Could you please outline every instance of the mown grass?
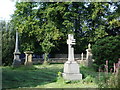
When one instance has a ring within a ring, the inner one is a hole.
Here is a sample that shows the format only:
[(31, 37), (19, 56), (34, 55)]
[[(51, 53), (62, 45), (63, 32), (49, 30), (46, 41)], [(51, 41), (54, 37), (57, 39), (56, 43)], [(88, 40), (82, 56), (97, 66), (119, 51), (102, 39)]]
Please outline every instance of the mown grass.
[[(98, 74), (92, 69), (91, 68), (83, 67), (83, 65), (80, 69), (80, 71), (83, 75), (83, 80), (74, 82), (69, 82), (68, 80), (68, 82), (64, 80), (63, 79), (62, 77), (58, 77), (58, 72), (63, 72), (63, 64), (51, 64), (49, 65), (34, 65), (31, 67), (27, 67), (23, 66), (19, 68), (13, 68), (8, 66), (6, 67), (2, 67), (2, 85), (3, 83), (2, 87), (3, 89), (20, 88), (96, 88), (98, 87), (96, 83), (92, 80), (91, 81), (91, 77), (94, 78), (96, 78)], [(88, 76), (90, 76), (90, 78), (85, 78)]]

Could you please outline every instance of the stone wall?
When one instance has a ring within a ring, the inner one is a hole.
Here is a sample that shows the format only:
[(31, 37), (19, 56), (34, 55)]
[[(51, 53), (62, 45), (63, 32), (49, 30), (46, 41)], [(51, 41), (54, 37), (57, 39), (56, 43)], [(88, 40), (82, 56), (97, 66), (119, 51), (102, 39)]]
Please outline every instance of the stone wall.
[[(53, 58), (67, 58), (68, 56), (68, 54), (55, 54), (55, 57)], [(77, 58), (81, 58), (81, 54), (74, 54), (74, 57)], [(86, 56), (87, 55), (84, 55), (84, 59)]]
[[(56, 54), (54, 58), (49, 58), (49, 62), (52, 63), (64, 63), (68, 60), (67, 55), (68, 54)], [(81, 54), (75, 54), (75, 62), (76, 60), (79, 64), (86, 65), (86, 55), (84, 53), (83, 57), (84, 56), (83, 60), (81, 60)], [(44, 60), (42, 59), (44, 58), (34, 58), (32, 60), (34, 65), (35, 64), (42, 64)], [(23, 64), (25, 60), (25, 59), (26, 58), (22, 58)]]
[[(74, 54), (74, 58), (75, 58), (75, 60), (80, 64), (82, 64), (82, 65), (86, 65), (86, 66), (92, 66), (93, 59), (92, 58), (91, 48), (90, 48), (91, 45), (90, 44), (88, 45), (88, 49), (86, 49), (86, 54), (83, 54), (83, 53), (82, 54)], [(49, 58), (49, 61), (50, 63), (65, 63), (68, 60), (68, 54), (55, 54), (53, 57)], [(33, 64), (37, 64), (37, 63), (43, 63), (44, 60), (43, 60), (42, 55), (38, 55), (41, 56), (41, 57), (38, 58), (33, 57), (32, 62), (33, 62)], [(22, 59), (24, 61), (24, 59)], [(33, 55), (34, 56), (34, 55)]]

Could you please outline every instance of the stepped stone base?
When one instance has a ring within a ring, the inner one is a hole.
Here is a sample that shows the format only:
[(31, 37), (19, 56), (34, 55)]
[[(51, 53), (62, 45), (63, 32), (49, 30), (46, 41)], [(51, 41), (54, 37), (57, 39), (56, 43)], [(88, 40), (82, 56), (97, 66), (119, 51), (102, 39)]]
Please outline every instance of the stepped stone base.
[(19, 67), (21, 64), (21, 60), (19, 59), (20, 60), (14, 59), (13, 62), (12, 66), (15, 67)]
[(63, 78), (66, 80), (81, 80), (82, 78), (82, 74), (80, 74), (79, 67), (79, 66), (76, 61), (67, 61), (64, 65), (64, 69)]
[(66, 73), (63, 73), (63, 76), (65, 80), (81, 80), (82, 78), (82, 74), (78, 74), (68, 73), (70, 74)]

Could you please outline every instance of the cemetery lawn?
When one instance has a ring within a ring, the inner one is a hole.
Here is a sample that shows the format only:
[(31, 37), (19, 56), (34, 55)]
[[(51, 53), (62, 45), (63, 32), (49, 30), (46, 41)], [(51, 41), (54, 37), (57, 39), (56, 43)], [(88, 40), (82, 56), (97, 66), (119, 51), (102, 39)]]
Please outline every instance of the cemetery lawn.
[[(94, 77), (92, 79), (96, 78), (97, 76), (98, 78), (98, 73), (93, 70), (93, 69), (82, 66), (80, 69), (80, 71), (83, 75), (83, 80), (79, 81), (71, 81), (73, 82), (63, 80), (63, 78), (58, 75), (58, 73), (63, 72), (63, 64), (52, 64), (48, 65), (34, 65), (31, 67), (27, 67), (23, 66), (18, 68), (13, 68), (9, 66), (0, 67), (2, 68), (2, 88), (4, 89), (8, 89), (25, 88), (96, 88), (99, 86), (94, 82), (93, 82), (89, 76), (90, 76)], [(87, 77), (88, 75), (88, 79)]]

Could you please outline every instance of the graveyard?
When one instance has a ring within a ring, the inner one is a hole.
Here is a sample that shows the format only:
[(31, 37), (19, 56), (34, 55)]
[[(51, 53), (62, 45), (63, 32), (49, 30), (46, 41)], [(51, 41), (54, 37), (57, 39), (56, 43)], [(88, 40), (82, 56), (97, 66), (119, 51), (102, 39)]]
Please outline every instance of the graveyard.
[[(91, 50), (91, 46), (89, 43), (88, 47), (89, 48), (85, 50), (87, 51), (86, 57), (86, 61), (83, 65), (81, 62), (83, 61), (83, 53), (81, 54), (81, 58), (79, 64), (76, 59), (75, 61), (74, 54), (74, 47), (72, 47), (73, 44), (74, 46), (76, 41), (74, 38), (73, 34), (68, 34), (67, 45), (68, 43), (68, 59), (65, 63), (59, 64), (61, 63), (56, 64), (51, 62), (48, 63), (47, 61), (42, 64), (39, 63), (38, 65), (33, 64), (32, 56), (33, 52), (29, 51), (24, 52), (26, 56), (25, 55), (25, 59), (24, 64), (21, 64), (21, 59), (19, 58), (20, 54), (18, 46), (18, 33), (16, 33), (16, 40), (15, 47), (14, 58), (12, 66), (7, 66), (1, 67), (2, 69), (2, 76), (3, 74), (2, 81), (2, 88), (5, 89), (15, 89), (20, 88), (18, 89), (41, 88), (103, 88), (105, 87), (106, 89), (107, 84), (104, 83), (107, 82), (108, 84), (108, 80), (106, 80), (112, 76), (112, 74), (116, 76), (112, 79), (117, 79), (119, 80), (120, 79), (119, 75), (120, 75), (119, 69), (120, 61), (120, 59), (117, 64), (118, 66), (115, 65), (114, 68), (114, 73), (110, 72), (108, 72), (108, 61), (106, 61), (105, 67), (105, 71), (94, 71), (96, 70), (92, 67), (93, 63), (92, 55)], [(115, 80), (114, 83), (117, 82), (118, 82), (117, 85), (119, 85), (119, 83), (120, 82)], [(118, 89), (118, 86), (117, 87)]]
[(119, 10), (120, 2), (96, 2), (92, 3), (88, 2), (31, 2), (20, 2), (16, 2), (15, 5), (16, 8), (14, 12), (9, 21), (1, 20), (0, 23), (2, 41), (0, 44), (1, 49), (0, 53), (2, 60), (0, 68), (1, 72), (1, 83), (2, 85), (0, 89), (11, 89), (16, 90), (16, 89), (20, 90), (25, 89), (54, 89), (58, 88), (63, 90), (64, 89), (79, 89), (83, 88), (88, 89), (94, 89), (111, 88), (120, 89), (120, 18), (120, 14)]
[[(92, 77), (91, 80), (82, 81), (78, 81), (74, 82), (76, 81), (71, 82), (67, 81), (65, 82), (61, 76), (59, 76), (60, 72), (62, 72), (63, 66), (63, 64), (52, 64), (50, 65), (45, 66), (41, 65), (35, 65), (34, 67), (28, 68), (26, 69), (25, 67), (13, 69), (14, 68), (7, 67), (3, 68), (3, 88), (7, 88), (9, 89), (11, 88), (13, 89), (22, 88), (20, 89), (24, 88), (28, 88), (26, 89), (33, 88), (96, 88), (98, 87), (97, 84), (92, 81)], [(90, 69), (86, 70), (88, 69), (84, 67), (80, 69), (82, 70), (80, 71), (86, 72), (88, 72), (84, 74), (89, 74), (88, 75), (92, 73), (95, 73), (94, 71), (89, 71)], [(96, 75), (95, 74), (92, 76), (96, 77)], [(87, 75), (85, 75), (86, 78)], [(89, 76), (88, 78), (90, 79)]]

